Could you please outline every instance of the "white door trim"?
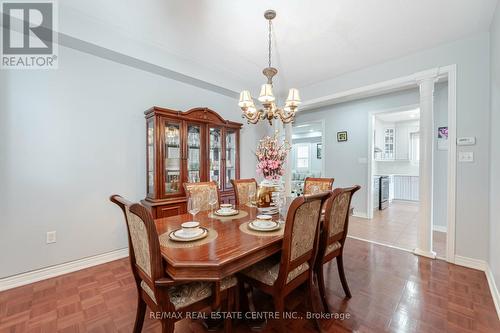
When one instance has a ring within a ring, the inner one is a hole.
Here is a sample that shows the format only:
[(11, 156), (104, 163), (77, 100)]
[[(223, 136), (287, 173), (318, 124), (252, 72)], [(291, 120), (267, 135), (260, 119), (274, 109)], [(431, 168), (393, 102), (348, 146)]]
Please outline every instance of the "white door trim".
[[(437, 74), (438, 79), (444, 78), (448, 78), (448, 140), (449, 144), (448, 157), (447, 224), (447, 255), (446, 259), (448, 262), (455, 263), (455, 235), (456, 231), (455, 226), (456, 216), (455, 212), (456, 204), (456, 94), (457, 66), (454, 64), (446, 66), (434, 68), (409, 75), (348, 90), (306, 101), (301, 106), (301, 110), (309, 110), (339, 103), (402, 90), (414, 87), (417, 88), (417, 79), (433, 74)], [(370, 192), (367, 193), (367, 216), (373, 215), (373, 209), (368, 209), (373, 206), (369, 199), (371, 191), (371, 181), (367, 181)], [(367, 157), (371, 159), (372, 149), (369, 144), (369, 149)], [(368, 163), (369, 174), (371, 175), (371, 163)]]

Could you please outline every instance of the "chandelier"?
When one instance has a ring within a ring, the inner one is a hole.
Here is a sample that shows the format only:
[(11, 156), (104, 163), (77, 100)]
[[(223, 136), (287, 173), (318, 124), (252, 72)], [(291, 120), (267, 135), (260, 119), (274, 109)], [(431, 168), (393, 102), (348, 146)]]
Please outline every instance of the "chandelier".
[(278, 72), (277, 68), (272, 67), (271, 59), (272, 49), (272, 21), (276, 16), (275, 10), (267, 10), (263, 15), (268, 21), (269, 30), (268, 35), (268, 67), (263, 70), (263, 74), (267, 77), (267, 83), (263, 84), (258, 99), (262, 105), (262, 109), (257, 109), (255, 105), (252, 97), (249, 91), (245, 90), (240, 93), (239, 106), (243, 112), (242, 117), (247, 119), (248, 123), (256, 124), (259, 120), (263, 120), (267, 119), (270, 125), (272, 125), (272, 120), (280, 118), (283, 123), (288, 123), (293, 121), (297, 107), (301, 102), (298, 89), (290, 88), (285, 104), (284, 108), (278, 108), (276, 104), (276, 99), (273, 93), (272, 79)]

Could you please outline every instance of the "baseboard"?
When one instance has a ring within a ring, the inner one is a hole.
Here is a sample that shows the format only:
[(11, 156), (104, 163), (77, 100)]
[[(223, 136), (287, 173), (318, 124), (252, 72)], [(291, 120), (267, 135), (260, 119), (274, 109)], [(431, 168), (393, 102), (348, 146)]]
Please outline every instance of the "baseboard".
[(500, 321), (500, 293), (496, 285), (493, 274), (489, 265), (486, 261), (482, 260), (465, 257), (456, 255), (455, 258), (455, 264), (466, 267), (478, 270), (485, 272), (486, 277), (489, 287), (492, 298), (494, 302), (497, 314)]
[(458, 265), (474, 269), (479, 270), (486, 272), (488, 265), (485, 261), (477, 259), (455, 255), (455, 264)]
[(435, 225), (433, 227), (434, 232), (435, 231), (446, 233), (447, 231), (447, 227), (443, 226)]
[(500, 294), (499, 290), (496, 285), (492, 270), (491, 269), (489, 265), (487, 265), (487, 269), (485, 273), (489, 286), (495, 306), (499, 320), (500, 320)]
[(36, 282), (80, 270), (119, 259), (127, 257), (129, 253), (128, 248), (117, 250), (106, 253), (93, 256), (40, 269), (7, 277), (0, 279), (0, 291), (2, 291)]
[(368, 216), (366, 212), (358, 212), (354, 211), (352, 215), (352, 216), (360, 218), (368, 219)]

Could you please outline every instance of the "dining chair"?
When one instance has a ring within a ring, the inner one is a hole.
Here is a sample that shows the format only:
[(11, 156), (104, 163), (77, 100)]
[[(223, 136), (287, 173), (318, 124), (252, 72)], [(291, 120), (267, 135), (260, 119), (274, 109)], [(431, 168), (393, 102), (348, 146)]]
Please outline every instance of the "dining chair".
[(336, 257), (340, 280), (345, 293), (348, 298), (351, 298), (351, 293), (348, 286), (343, 265), (343, 253), (345, 241), (347, 236), (351, 201), (354, 193), (361, 188), (357, 185), (349, 188), (338, 188), (334, 190), (332, 196), (325, 202), (325, 211), (322, 229), (319, 239), (319, 249), (314, 271), (318, 278), (319, 290), (324, 308), (329, 312), (326, 294), (323, 267), (327, 263)]
[(240, 205), (247, 204), (249, 201), (249, 194), (253, 189), (254, 197), (257, 193), (257, 181), (253, 178), (248, 179), (232, 179), (231, 182), (235, 191), (235, 202), (237, 206)]
[(321, 192), (331, 191), (334, 180), (334, 178), (319, 178), (307, 177), (305, 178), (304, 187), (304, 192), (303, 190), (304, 195), (313, 194)]
[(324, 202), (332, 193), (324, 192), (319, 194), (296, 197), (290, 205), (286, 219), (281, 254), (267, 258), (240, 272), (238, 276), (241, 280), (272, 296), (276, 312), (280, 314), (280, 328), (283, 332), (285, 328), (283, 318), (285, 297), (304, 282), (308, 281), (308, 290), (311, 302), (314, 308), (313, 291), (313, 269), (318, 248), (319, 232), (319, 224), (321, 208)]
[(191, 197), (198, 200), (200, 209), (200, 211), (204, 211), (212, 209), (209, 198), (211, 193), (216, 196), (218, 202), (214, 205), (217, 207), (221, 201), (220, 198), (220, 194), (218, 186), (214, 180), (210, 182), (200, 182), (184, 183), (185, 191), (188, 197)]
[[(113, 195), (109, 199), (121, 208), (124, 214), (127, 227), (129, 244), (129, 258), (138, 293), (136, 317), (133, 332), (138, 333), (142, 330), (147, 305), (155, 313), (159, 314), (163, 333), (169, 333), (174, 332), (175, 321), (185, 318), (185, 313), (198, 311), (208, 308), (217, 309), (223, 300), (223, 311), (231, 311), (236, 294), (237, 286), (237, 279), (233, 276), (226, 277), (219, 282), (206, 282), (202, 281), (188, 282), (184, 281), (180, 282), (172, 280), (166, 273), (166, 264), (161, 256), (159, 238), (154, 221), (150, 212), (140, 204), (133, 204), (125, 199), (118, 195)], [(227, 319), (225, 323), (225, 332), (231, 332), (231, 320)], [(171, 316), (167, 315), (176, 313), (183, 316)]]

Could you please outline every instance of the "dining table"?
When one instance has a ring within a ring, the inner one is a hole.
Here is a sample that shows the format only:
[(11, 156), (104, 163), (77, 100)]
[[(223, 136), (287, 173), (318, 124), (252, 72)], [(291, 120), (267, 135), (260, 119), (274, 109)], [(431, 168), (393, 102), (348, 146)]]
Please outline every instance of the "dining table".
[[(166, 271), (173, 280), (182, 281), (219, 281), (228, 276), (236, 273), (280, 251), (282, 246), (284, 224), (278, 231), (270, 232), (245, 232), (245, 225), (256, 218), (260, 213), (256, 207), (245, 205), (234, 207), (239, 211), (238, 215), (231, 217), (223, 217), (217, 216), (210, 210), (200, 212), (193, 217), (190, 213), (170, 217), (154, 219), (160, 240), (161, 255), (166, 263)], [(181, 224), (188, 221), (194, 221), (199, 222), (201, 227), (206, 228), (210, 233), (206, 241), (176, 242), (168, 239), (168, 235), (173, 231), (181, 228)], [(273, 220), (278, 219), (278, 214), (274, 214)], [(291, 203), (287, 200), (287, 206)]]

